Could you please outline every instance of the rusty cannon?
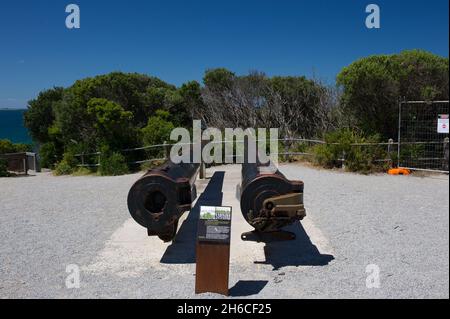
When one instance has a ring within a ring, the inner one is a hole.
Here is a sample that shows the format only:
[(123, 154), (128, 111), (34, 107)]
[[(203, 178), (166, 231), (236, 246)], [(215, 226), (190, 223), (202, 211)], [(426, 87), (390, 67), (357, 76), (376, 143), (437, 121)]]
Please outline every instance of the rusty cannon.
[(166, 242), (172, 241), (176, 234), (179, 219), (183, 213), (190, 210), (193, 202), (196, 198), (195, 181), (200, 168), (200, 164), (190, 163), (185, 163), (175, 164), (169, 160), (161, 166), (149, 171), (136, 182), (129, 191), (127, 202), (129, 211), (134, 220), (147, 229), (149, 236), (157, 236), (161, 239)]
[(301, 181), (289, 181), (272, 163), (264, 164), (258, 163), (246, 163), (242, 164), (242, 177), (240, 189), (240, 200), (241, 212), (248, 223), (256, 229), (251, 232), (243, 233), (240, 237), (244, 240), (255, 240), (259, 241), (272, 240), (290, 240), (295, 239), (295, 234), (291, 232), (283, 231), (282, 228), (304, 218), (306, 214), (303, 202), (304, 183)]

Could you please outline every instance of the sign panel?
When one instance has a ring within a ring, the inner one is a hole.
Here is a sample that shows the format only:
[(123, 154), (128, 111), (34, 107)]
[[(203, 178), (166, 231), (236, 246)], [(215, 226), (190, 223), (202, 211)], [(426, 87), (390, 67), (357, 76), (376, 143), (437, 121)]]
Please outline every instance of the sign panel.
[(449, 134), (449, 125), (450, 127), (449, 119), (449, 115), (447, 114), (443, 114), (438, 116), (438, 133), (443, 134)]
[(223, 207), (201, 206), (200, 211), (200, 216), (198, 228), (198, 239), (200, 242), (209, 241), (207, 242), (230, 243), (231, 227), (231, 207)]
[(196, 294), (208, 292), (218, 293), (227, 296), (229, 292), (229, 272), (230, 250), (231, 220), (231, 207), (220, 207), (202, 206), (200, 209), (200, 216), (198, 224), (198, 232), (196, 250), (196, 279), (195, 290)]

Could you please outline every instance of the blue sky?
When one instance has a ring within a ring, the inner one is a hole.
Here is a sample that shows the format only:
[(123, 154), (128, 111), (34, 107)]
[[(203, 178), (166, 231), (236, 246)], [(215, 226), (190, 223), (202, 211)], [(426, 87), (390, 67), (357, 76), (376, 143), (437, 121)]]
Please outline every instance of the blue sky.
[[(374, 54), (399, 52), (406, 49), (420, 48), (448, 57), (449, 0), (410, 1), (402, 0), (289, 0), (192, 0), (188, 1), (114, 0), (29, 0), (2, 0), (0, 4), (0, 107), (26, 108), (27, 101), (36, 96), (39, 91), (56, 86), (68, 86), (78, 79), (114, 71), (149, 73), (177, 86), (191, 79), (200, 81), (207, 68), (226, 67), (240, 75), (252, 70), (263, 71), (269, 75), (299, 75), (314, 76), (331, 83), (342, 68), (358, 58)], [(71, 31), (65, 27), (65, 6), (71, 3), (77, 3), (81, 10), (81, 29)], [(365, 8), (372, 2), (381, 7), (381, 29), (366, 29), (365, 24)]]

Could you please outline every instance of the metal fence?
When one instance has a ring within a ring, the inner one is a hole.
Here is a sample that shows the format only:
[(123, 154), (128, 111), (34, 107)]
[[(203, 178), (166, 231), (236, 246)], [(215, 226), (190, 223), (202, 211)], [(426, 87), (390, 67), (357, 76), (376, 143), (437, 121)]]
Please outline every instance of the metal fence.
[[(319, 145), (340, 145), (337, 143), (328, 143), (322, 140), (297, 138), (284, 138), (280, 139), (264, 140), (267, 142), (274, 141), (279, 143), (279, 152), (275, 155), (279, 156), (282, 160), (288, 161), (294, 157), (301, 157), (310, 158), (314, 156), (310, 151), (312, 146)], [(120, 152), (124, 153), (139, 152), (144, 151), (148, 158), (144, 158), (140, 160), (129, 161), (128, 164), (133, 165), (162, 161), (169, 159), (170, 154), (170, 150), (173, 144), (164, 143), (162, 144), (153, 145), (137, 148), (125, 149)], [(380, 163), (388, 163), (389, 166), (393, 166), (396, 159), (398, 144), (392, 138), (387, 141), (379, 143), (354, 143), (349, 146), (362, 149), (375, 147), (382, 150), (384, 156), (373, 161)], [(89, 167), (94, 168), (100, 166), (100, 151), (94, 153), (76, 154), (75, 157), (79, 158), (80, 162), (79, 167)], [(342, 167), (345, 167), (346, 158), (346, 154), (342, 153), (340, 158), (338, 159), (341, 163)], [(224, 140), (219, 142), (210, 142), (219, 144), (232, 143), (244, 143), (244, 141), (228, 141)], [(147, 151), (154, 155), (149, 157)], [(187, 143), (184, 145), (193, 145), (193, 143)], [(237, 156), (233, 155), (234, 159)]]
[(433, 171), (448, 173), (449, 169), (449, 101), (435, 101), (431, 102), (423, 101), (403, 101), (399, 103), (399, 121), (398, 138), (399, 144), (397, 158), (398, 156), (398, 167), (414, 170)]

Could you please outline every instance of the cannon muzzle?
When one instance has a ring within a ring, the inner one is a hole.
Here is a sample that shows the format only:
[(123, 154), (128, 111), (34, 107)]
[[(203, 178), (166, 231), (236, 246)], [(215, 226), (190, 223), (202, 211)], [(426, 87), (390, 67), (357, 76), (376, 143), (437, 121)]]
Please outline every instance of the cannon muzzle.
[(177, 229), (179, 219), (185, 211), (189, 211), (196, 197), (195, 182), (199, 170), (200, 164), (188, 163), (175, 164), (168, 160), (166, 163), (159, 167), (149, 171), (134, 184), (129, 192), (127, 201), (129, 211), (134, 220), (147, 229), (149, 236), (157, 236), (165, 242), (171, 241), (175, 236)]

